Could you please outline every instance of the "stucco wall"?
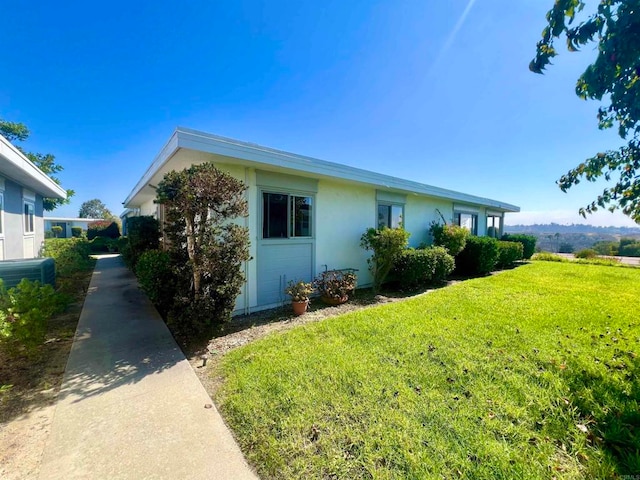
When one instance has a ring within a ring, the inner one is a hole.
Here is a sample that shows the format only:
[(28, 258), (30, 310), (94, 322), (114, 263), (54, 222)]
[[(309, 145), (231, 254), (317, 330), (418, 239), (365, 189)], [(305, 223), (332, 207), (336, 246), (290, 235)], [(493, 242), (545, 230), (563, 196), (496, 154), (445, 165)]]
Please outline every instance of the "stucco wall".
[(445, 200), (427, 197), (421, 197), (413, 195), (408, 195), (405, 207), (405, 229), (412, 234), (409, 239), (409, 245), (412, 247), (417, 247), (422, 243), (430, 243), (428, 230), (433, 221), (443, 223), (441, 218), (437, 211), (439, 210), (449, 224), (452, 220), (453, 216), (453, 202)]
[[(315, 262), (313, 275), (317, 275), (326, 269), (358, 268), (358, 282), (360, 286), (370, 285), (372, 279), (368, 269), (367, 258), (371, 255), (360, 247), (360, 238), (367, 228), (375, 226), (377, 222), (377, 211), (376, 188), (350, 183), (320, 178), (315, 196), (314, 211)], [(256, 310), (258, 293), (257, 265), (258, 245), (261, 240), (261, 200), (256, 182), (256, 169), (249, 167), (216, 163), (217, 167), (248, 184), (247, 198), (250, 216), (246, 219), (239, 219), (238, 223), (249, 228), (251, 260), (243, 267), (247, 282), (236, 302), (235, 313), (242, 313), (248, 310)], [(440, 212), (447, 222), (452, 222), (454, 214), (454, 202), (442, 199), (407, 194), (404, 213), (405, 228), (411, 233), (410, 246), (416, 247), (424, 242), (429, 243), (428, 229), (432, 221), (441, 221)], [(486, 209), (473, 206), (478, 216), (478, 235), (486, 235)], [(151, 200), (139, 206), (141, 215), (156, 215), (157, 206)]]
[(375, 189), (346, 183), (335, 182), (327, 180), (320, 180), (316, 200), (316, 275), (326, 269), (358, 268), (358, 283), (361, 285), (370, 284), (371, 278), (366, 260), (369, 255), (360, 246), (360, 238), (367, 228), (374, 226), (376, 221), (376, 204)]

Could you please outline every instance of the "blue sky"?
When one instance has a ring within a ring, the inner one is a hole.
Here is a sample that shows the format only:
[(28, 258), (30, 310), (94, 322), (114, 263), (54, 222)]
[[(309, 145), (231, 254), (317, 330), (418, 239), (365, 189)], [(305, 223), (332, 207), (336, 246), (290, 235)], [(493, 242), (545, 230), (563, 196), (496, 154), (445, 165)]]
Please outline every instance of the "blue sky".
[(53, 153), (65, 170), (59, 175), (65, 187), (77, 190), (71, 204), (49, 214), (75, 217), (82, 202), (97, 197), (119, 215), (122, 202), (178, 125), (520, 205), (524, 213), (508, 215), (507, 223), (586, 222), (598, 225), (635, 225), (627, 217), (605, 212), (582, 221), (576, 212), (601, 191), (603, 184), (581, 184), (564, 195), (554, 181), (589, 155), (622, 143), (612, 131), (598, 131), (595, 115), (599, 104), (579, 100), (574, 93), (575, 81), (594, 54), (591, 48), (576, 55), (563, 51), (545, 76), (534, 75), (527, 69), (553, 0), (346, 1), (295, 1), (75, 2), (0, 2), (5, 20), (2, 35), (5, 47), (0, 58), (0, 118), (26, 123), (33, 134), (23, 146), (32, 151)]

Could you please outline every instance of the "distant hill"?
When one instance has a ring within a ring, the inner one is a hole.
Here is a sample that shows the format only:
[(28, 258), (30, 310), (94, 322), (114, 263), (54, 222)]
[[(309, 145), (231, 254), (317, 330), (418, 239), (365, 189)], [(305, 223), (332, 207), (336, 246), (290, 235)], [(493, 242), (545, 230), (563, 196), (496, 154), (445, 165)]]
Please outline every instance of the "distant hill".
[(504, 229), (506, 233), (523, 233), (535, 236), (538, 240), (536, 250), (555, 252), (561, 251), (575, 251), (592, 247), (596, 242), (605, 241), (618, 241), (622, 238), (640, 238), (640, 227), (601, 227), (583, 224), (563, 225), (552, 223), (550, 224), (518, 225), (505, 225)]
[(533, 233), (544, 234), (567, 233), (586, 233), (603, 234), (624, 236), (628, 235), (631, 236), (640, 235), (640, 227), (620, 227), (610, 226), (606, 227), (594, 226), (586, 224), (580, 224), (562, 225), (554, 223), (548, 224), (520, 225), (505, 225), (504, 229), (508, 233)]

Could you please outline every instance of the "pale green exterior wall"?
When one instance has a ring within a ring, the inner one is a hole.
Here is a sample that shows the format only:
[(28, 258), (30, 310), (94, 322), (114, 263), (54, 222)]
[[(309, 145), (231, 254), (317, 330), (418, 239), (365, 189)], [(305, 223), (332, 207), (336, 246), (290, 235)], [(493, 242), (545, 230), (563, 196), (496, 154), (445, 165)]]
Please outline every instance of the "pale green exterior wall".
[[(317, 275), (326, 269), (354, 268), (358, 270), (358, 286), (370, 285), (372, 278), (368, 270), (367, 259), (371, 255), (360, 247), (360, 238), (367, 228), (377, 226), (377, 188), (352, 183), (320, 178), (313, 208), (315, 249), (313, 275)], [(218, 168), (247, 183), (249, 188), (246, 192), (250, 216), (237, 222), (249, 228), (251, 260), (243, 268), (247, 281), (236, 302), (236, 314), (258, 310), (264, 306), (257, 303), (259, 283), (258, 278), (257, 258), (261, 239), (261, 202), (260, 187), (256, 183), (256, 168), (224, 164), (215, 164)], [(407, 194), (404, 209), (404, 223), (406, 230), (411, 233), (410, 246), (416, 247), (423, 243), (429, 243), (428, 228), (433, 221), (441, 221), (438, 209), (449, 224), (453, 220), (454, 202), (437, 198)], [(478, 235), (486, 235), (486, 208), (472, 206), (478, 217)], [(151, 200), (140, 206), (140, 215), (157, 215), (157, 207)]]

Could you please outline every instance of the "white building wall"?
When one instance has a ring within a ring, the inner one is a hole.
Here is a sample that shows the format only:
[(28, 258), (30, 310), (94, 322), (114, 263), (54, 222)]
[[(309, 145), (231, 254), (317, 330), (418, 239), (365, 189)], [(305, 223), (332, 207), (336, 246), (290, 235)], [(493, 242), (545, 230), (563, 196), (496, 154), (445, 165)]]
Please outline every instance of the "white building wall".
[(405, 214), (404, 225), (406, 230), (411, 233), (408, 244), (412, 247), (417, 247), (422, 243), (430, 244), (429, 229), (432, 222), (442, 223), (442, 219), (438, 213), (438, 210), (449, 224), (452, 222), (453, 214), (453, 202), (445, 200), (426, 197), (421, 197), (414, 195), (408, 195), (405, 207)]
[[(377, 204), (375, 188), (339, 181), (320, 179), (314, 205), (316, 250), (314, 276), (327, 269), (354, 268), (358, 270), (358, 286), (367, 286), (371, 284), (372, 278), (368, 268), (367, 259), (371, 254), (360, 247), (360, 238), (367, 228), (377, 226)], [(247, 194), (249, 217), (237, 221), (249, 229), (251, 259), (243, 268), (247, 281), (237, 299), (234, 314), (240, 314), (252, 311), (260, 307), (257, 303), (259, 285), (257, 279), (257, 247), (261, 233), (261, 208), (255, 168), (216, 163), (218, 168), (247, 183), (249, 187)], [(442, 222), (441, 213), (448, 224), (453, 221), (454, 203), (447, 200), (408, 194), (404, 208), (405, 229), (411, 233), (409, 244), (413, 247), (430, 242), (428, 231), (432, 221)], [(486, 235), (486, 209), (475, 207), (478, 212), (478, 235)], [(140, 206), (140, 215), (156, 215), (157, 205), (151, 199)]]
[(370, 284), (372, 279), (368, 269), (367, 258), (371, 255), (360, 247), (360, 238), (367, 228), (374, 227), (376, 223), (376, 196), (375, 189), (356, 185), (325, 180), (320, 180), (316, 200), (316, 274), (320, 273), (326, 269), (358, 268), (358, 282), (360, 286)]

